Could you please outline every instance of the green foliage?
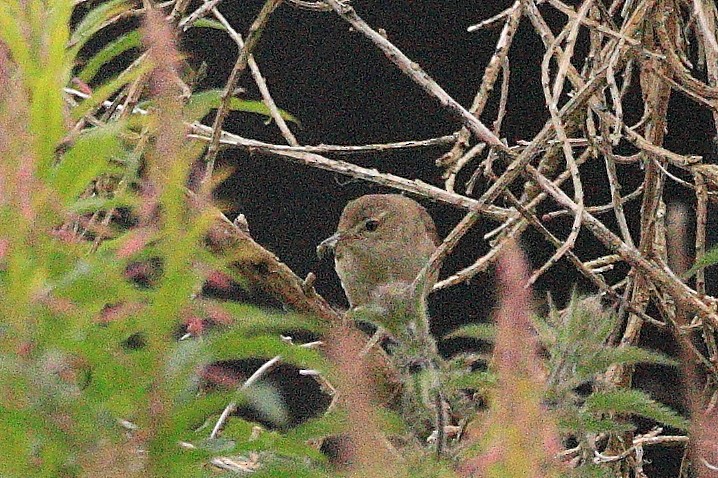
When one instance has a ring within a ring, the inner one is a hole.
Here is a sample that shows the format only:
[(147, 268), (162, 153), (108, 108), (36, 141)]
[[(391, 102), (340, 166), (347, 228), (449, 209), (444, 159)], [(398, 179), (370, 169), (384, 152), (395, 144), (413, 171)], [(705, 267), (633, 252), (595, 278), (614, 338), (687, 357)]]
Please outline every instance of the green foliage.
[(131, 5), (125, 0), (110, 0), (96, 6), (86, 13), (81, 20), (75, 27), (68, 44), (74, 54), (77, 55), (82, 47), (99, 31), (108, 24), (108, 21), (114, 16), (130, 11)]
[[(640, 390), (611, 389), (602, 376), (612, 364), (628, 366), (640, 363), (675, 365), (675, 361), (659, 353), (631, 346), (611, 347), (605, 342), (618, 325), (616, 316), (602, 309), (597, 297), (581, 297), (574, 295), (566, 309), (560, 312), (552, 306), (548, 318), (536, 318), (535, 323), (541, 339), (549, 354), (549, 372), (547, 398), (557, 412), (562, 431), (583, 440), (587, 435), (597, 435), (603, 433), (623, 433), (634, 428), (631, 423), (618, 417), (640, 416), (683, 430), (687, 429), (688, 421), (668, 407), (657, 402)], [(590, 394), (580, 397), (576, 391), (578, 387), (590, 385)]]
[(697, 258), (696, 262), (684, 275), (686, 278), (691, 277), (699, 270), (713, 265), (718, 264), (718, 247), (714, 247), (708, 251), (701, 257)]
[(615, 472), (608, 467), (592, 464), (587, 464), (577, 468), (561, 475), (566, 478), (611, 478), (615, 477)]
[[(315, 321), (291, 314), (271, 314), (251, 306), (196, 299), (210, 270), (228, 270), (230, 259), (214, 257), (205, 248), (205, 239), (216, 213), (192, 208), (185, 189), (190, 167), (203, 150), (184, 138), (178, 96), (166, 90), (151, 98), (156, 108), (144, 117), (118, 121), (97, 116), (87, 119), (131, 81), (142, 87), (159, 67), (146, 59), (95, 88), (89, 98), (68, 109), (62, 96), (83, 47), (97, 33), (134, 7), (131, 3), (114, 0), (93, 6), (70, 31), (73, 1), (42, 3), (0, 2), (0, 39), (13, 57), (3, 71), (18, 81), (1, 81), (0, 122), (9, 140), (2, 145), (3, 193), (12, 199), (0, 203), (0, 365), (0, 437), (5, 445), (0, 467), (1, 476), (207, 476), (206, 463), (211, 456), (249, 451), (292, 459), (280, 467), (304, 464), (309, 456), (320, 468), (323, 456), (296, 436), (266, 431), (257, 438), (240, 433), (242, 420), (231, 416), (222, 439), (206, 440), (213, 422), (229, 402), (249, 405), (273, 422), (286, 422), (288, 413), (279, 393), (261, 380), (237, 391), (207, 388), (199, 372), (216, 360), (281, 356), (283, 363), (305, 368), (327, 369), (328, 365), (315, 351), (281, 341), (278, 333), (294, 330), (320, 331)], [(96, 79), (104, 66), (124, 52), (140, 47), (142, 33), (133, 30), (100, 50), (78, 74), (82, 82)], [(178, 342), (176, 332), (189, 317), (204, 317), (210, 308), (236, 320), (216, 333)], [(189, 98), (191, 109), (216, 107), (217, 92), (205, 92)], [(313, 420), (314, 432), (304, 429), (304, 436), (328, 433), (335, 428), (331, 417)], [(266, 107), (234, 99), (231, 108), (267, 114)], [(123, 207), (133, 226), (121, 226), (113, 221), (117, 207)], [(144, 286), (134, 274), (139, 267), (151, 279)], [(172, 152), (158, 165), (159, 147)], [(193, 447), (179, 447), (181, 442), (195, 442)]]
[(51, 185), (60, 193), (62, 200), (65, 205), (75, 201), (86, 188), (90, 182), (104, 172), (108, 172), (108, 166), (112, 159), (122, 157), (124, 153), (119, 136), (123, 128), (122, 123), (113, 123), (108, 125), (85, 130), (75, 141), (52, 171)]
[(444, 338), (467, 338), (485, 341), (493, 341), (496, 333), (495, 327), (491, 324), (477, 323), (473, 323), (461, 327), (448, 333)]
[(76, 76), (81, 80), (89, 83), (100, 71), (102, 67), (123, 53), (127, 51), (141, 47), (141, 37), (139, 31), (134, 30), (118, 37), (110, 42), (88, 60), (83, 68)]
[(595, 379), (612, 364), (633, 365), (639, 363), (650, 363), (668, 365), (675, 365), (674, 361), (661, 354), (631, 346), (611, 347), (606, 344), (607, 339), (617, 325), (617, 319), (614, 315), (603, 310), (600, 305), (597, 298), (589, 297), (584, 298), (574, 295), (565, 311), (561, 314), (553, 307), (548, 317), (544, 319), (538, 318), (535, 323), (542, 342), (549, 352), (549, 389), (557, 393), (564, 393), (582, 384)]
[(137, 80), (143, 75), (147, 73), (151, 70), (151, 66), (147, 63), (143, 63), (138, 66), (128, 68), (112, 79), (94, 90), (93, 94), (72, 111), (72, 115), (74, 119), (79, 119), (90, 112), (99, 107), (119, 90), (126, 85)]
[(655, 401), (643, 392), (639, 390), (611, 390), (609, 391), (595, 392), (586, 398), (584, 406), (586, 411), (593, 414), (606, 413), (632, 414), (646, 417), (681, 430), (688, 430), (689, 422), (670, 408)]
[[(219, 107), (221, 100), (222, 90), (214, 89), (195, 93), (190, 97), (184, 112), (185, 118), (189, 121), (193, 121), (200, 120), (211, 112), (210, 111)], [(240, 111), (265, 115), (270, 117), (270, 112), (266, 105), (261, 101), (240, 100), (242, 99), (232, 97), (229, 101), (229, 109), (232, 111)], [(280, 110), (280, 115), (284, 119), (298, 124), (298, 119), (286, 111)]]
[(192, 24), (192, 27), (209, 28), (215, 29), (217, 30), (226, 31), (226, 28), (218, 21), (206, 18), (201, 18)]

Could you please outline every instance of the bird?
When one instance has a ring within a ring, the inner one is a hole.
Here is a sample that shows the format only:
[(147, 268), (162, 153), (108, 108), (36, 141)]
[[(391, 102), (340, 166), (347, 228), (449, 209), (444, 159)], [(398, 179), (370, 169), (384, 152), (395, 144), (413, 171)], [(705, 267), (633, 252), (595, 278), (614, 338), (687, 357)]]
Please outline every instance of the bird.
[(321, 257), (328, 251), (334, 252), (335, 269), (340, 279), (351, 310), (369, 312), (369, 320), (383, 326), (394, 333), (408, 321), (419, 313), (415, 310), (416, 306), (422, 307), (427, 293), (437, 280), (438, 270), (429, 272), (417, 282), (417, 278), (440, 243), (434, 221), (424, 207), (412, 199), (399, 194), (369, 194), (350, 201), (343, 210), (335, 233), (320, 244), (316, 249)]
[[(377, 326), (377, 331), (364, 350), (381, 341), (385, 331), (390, 334), (395, 344), (391, 356), (399, 371), (404, 375), (401, 412), (422, 438), (427, 438), (434, 429), (437, 455), (441, 455), (445, 442), (444, 426), (447, 422), (446, 400), (442, 392), (441, 361), (435, 341), (430, 332), (426, 296), (438, 278), (438, 267), (427, 268), (431, 257), (441, 242), (434, 221), (424, 207), (412, 199), (398, 194), (368, 194), (349, 202), (343, 210), (335, 234), (324, 240), (316, 249), (320, 257), (328, 251), (334, 252), (335, 268), (350, 305), (348, 316), (353, 319), (367, 321)], [(422, 369), (428, 373), (423, 377)]]

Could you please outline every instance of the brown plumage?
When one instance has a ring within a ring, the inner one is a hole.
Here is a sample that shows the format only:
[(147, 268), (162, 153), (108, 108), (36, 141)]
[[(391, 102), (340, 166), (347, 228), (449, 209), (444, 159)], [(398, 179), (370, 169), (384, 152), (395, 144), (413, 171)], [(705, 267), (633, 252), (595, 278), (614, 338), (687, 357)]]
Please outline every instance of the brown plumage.
[[(424, 208), (414, 200), (397, 194), (374, 194), (363, 196), (348, 203), (343, 211), (335, 234), (320, 244), (319, 253), (329, 248), (335, 253), (335, 267), (352, 308), (380, 303), (386, 292), (409, 286), (426, 264), (440, 242), (433, 220)], [(426, 291), (436, 282), (436, 273), (427, 278)]]

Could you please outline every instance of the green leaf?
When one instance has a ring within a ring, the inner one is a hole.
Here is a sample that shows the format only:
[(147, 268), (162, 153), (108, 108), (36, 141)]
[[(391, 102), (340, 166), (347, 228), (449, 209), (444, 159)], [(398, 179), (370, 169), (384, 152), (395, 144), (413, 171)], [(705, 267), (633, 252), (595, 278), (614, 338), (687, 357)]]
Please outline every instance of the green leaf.
[(447, 378), (447, 384), (453, 389), (485, 390), (496, 385), (497, 381), (496, 375), (490, 372), (466, 372), (468, 373), (454, 374)]
[(192, 24), (192, 28), (208, 28), (215, 29), (223, 31), (227, 31), (224, 25), (216, 20), (205, 18), (201, 18)]
[(323, 415), (309, 420), (295, 427), (287, 432), (286, 437), (295, 441), (305, 442), (312, 439), (316, 439), (338, 434), (346, 429), (347, 423), (347, 418), (346, 413), (336, 409)]
[[(291, 335), (291, 331), (304, 330), (316, 333), (321, 333), (324, 329), (323, 325), (320, 321), (313, 317), (292, 313), (285, 313), (271, 312), (246, 304), (229, 302), (222, 305), (226, 310), (235, 317), (242, 319), (237, 321), (233, 326), (234, 330), (241, 331), (242, 337), (247, 337), (270, 334), (279, 335), (277, 334)], [(243, 319), (249, 316), (251, 320)]]
[(287, 408), (278, 390), (274, 386), (260, 381), (247, 388), (244, 389), (239, 393), (244, 396), (248, 404), (265, 418), (274, 424), (279, 427), (286, 425), (289, 419)]
[[(265, 451), (272, 452), (264, 455), (267, 456), (272, 455), (287, 459), (297, 458), (306, 462), (308, 458), (318, 462), (325, 459), (318, 450), (303, 442), (295, 440), (289, 439), (283, 434), (279, 432), (262, 430), (259, 434), (250, 440), (246, 440), (246, 436), (236, 438), (245, 438), (244, 442), (238, 441), (237, 451), (260, 452)], [(235, 437), (229, 425), (223, 435)]]
[[(270, 358), (278, 355), (282, 355), (282, 362), (292, 364), (301, 368), (320, 368), (324, 370), (328, 368), (326, 364), (317, 351), (291, 345), (284, 342), (277, 336), (262, 336), (249, 338), (237, 330), (232, 330), (216, 336), (208, 343), (208, 347), (213, 356), (213, 360), (226, 360), (250, 358)], [(252, 320), (251, 317), (245, 317), (241, 320)]]
[[(208, 114), (211, 110), (219, 107), (223, 90), (219, 89), (213, 89), (194, 93), (190, 96), (189, 100), (184, 110), (184, 116), (187, 121), (196, 121), (200, 120)], [(229, 102), (229, 106), (230, 110), (259, 114), (270, 117), (271, 115), (270, 111), (262, 101), (244, 100), (232, 97)], [(298, 123), (297, 119), (289, 113), (280, 109), (279, 112), (282, 118), (290, 122)]]
[(138, 78), (143, 74), (151, 70), (151, 65), (146, 61), (137, 66), (122, 72), (115, 78), (105, 83), (100, 87), (95, 89), (90, 97), (85, 100), (72, 110), (72, 119), (78, 120), (101, 104), (125, 85), (133, 81)]
[(100, 173), (107, 170), (110, 159), (123, 153), (123, 149), (119, 137), (122, 127), (121, 123), (113, 123), (108, 125), (94, 128), (82, 132), (68, 151), (64, 154), (62, 159), (53, 172), (51, 182), (65, 204), (71, 203), (85, 190), (90, 181), (97, 177)]
[[(239, 407), (244, 404), (243, 397), (238, 395), (234, 390), (224, 391), (215, 390), (205, 396), (197, 397), (190, 401), (175, 406), (172, 413), (173, 419), (185, 433), (185, 438), (194, 442), (196, 440), (201, 442), (209, 433), (219, 416), (229, 403), (234, 401)], [(250, 424), (247, 429), (252, 429)]]
[(337, 477), (336, 473), (329, 473), (323, 472), (307, 463), (300, 460), (291, 462), (286, 459), (270, 457), (270, 461), (250, 475), (254, 478), (285, 478), (289, 477), (296, 478), (324, 478)]
[(579, 371), (578, 376), (585, 378), (589, 378), (599, 373), (603, 372), (612, 364), (617, 363), (627, 365), (632, 365), (640, 363), (646, 363), (673, 366), (677, 365), (676, 361), (661, 353), (656, 352), (632, 346), (625, 346), (616, 348), (605, 347), (597, 351), (591, 355), (590, 360), (583, 361), (576, 367)]
[(19, 3), (12, 4), (9, 2), (0, 2), (0, 38), (5, 45), (9, 48), (13, 58), (18, 66), (30, 77), (34, 76), (37, 59), (32, 56), (33, 50), (25, 36), (23, 30), (25, 18), (24, 17), (24, 12)]
[(124, 0), (112, 0), (101, 4), (91, 10), (87, 13), (76, 27), (70, 39), (68, 47), (73, 51), (73, 57), (93, 35), (105, 26), (106, 22), (115, 16), (130, 10), (133, 6)]
[(46, 180), (53, 164), (55, 150), (65, 133), (65, 118), (63, 112), (62, 84), (58, 84), (53, 76), (46, 73), (35, 79), (33, 83), (33, 92), (30, 105), (30, 129), (33, 134), (35, 152), (39, 156), (38, 175)]
[(677, 412), (662, 404), (657, 402), (640, 390), (630, 389), (632, 390), (615, 390), (599, 392), (595, 392), (586, 398), (584, 406), (586, 410), (594, 413), (603, 412), (610, 412), (622, 414), (632, 414), (639, 415), (682, 430), (687, 430), (690, 424), (688, 420), (680, 416)]
[(83, 214), (94, 213), (102, 210), (106, 211), (114, 208), (125, 207), (134, 207), (139, 205), (139, 200), (135, 197), (128, 193), (119, 193), (115, 196), (110, 198), (106, 197), (94, 196), (85, 198), (81, 198), (71, 203), (68, 208), (69, 211), (76, 214)]
[(482, 323), (478, 324), (469, 324), (456, 329), (444, 336), (445, 339), (452, 338), (470, 338), (490, 342), (495, 339), (496, 331), (495, 325), (486, 323)]
[(689, 278), (695, 274), (699, 270), (706, 267), (718, 264), (718, 246), (716, 246), (697, 259), (696, 263), (682, 276), (685, 278)]
[(568, 409), (564, 408), (559, 410), (558, 417), (559, 428), (564, 431), (569, 433), (583, 435), (590, 433), (598, 434), (605, 433), (621, 433), (631, 431), (635, 429), (634, 425), (630, 423), (609, 418), (599, 417), (584, 410), (580, 410), (574, 406)]
[(141, 47), (141, 37), (138, 31), (134, 30), (117, 38), (108, 44), (97, 53), (89, 59), (84, 67), (76, 76), (84, 82), (90, 82), (104, 65), (111, 61), (118, 56), (127, 51), (132, 49)]
[(236, 442), (233, 440), (225, 438), (207, 438), (199, 442), (195, 442), (194, 445), (203, 450), (205, 450), (215, 454), (225, 453), (233, 450), (236, 446)]
[(563, 478), (614, 478), (616, 475), (612, 469), (602, 464), (585, 463), (577, 468), (565, 472), (560, 475)]

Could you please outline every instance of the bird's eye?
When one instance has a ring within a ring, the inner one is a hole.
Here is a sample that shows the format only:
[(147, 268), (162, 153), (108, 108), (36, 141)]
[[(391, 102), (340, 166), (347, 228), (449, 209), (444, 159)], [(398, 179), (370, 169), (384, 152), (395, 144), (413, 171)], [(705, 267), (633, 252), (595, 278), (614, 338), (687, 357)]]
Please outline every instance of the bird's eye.
[(379, 225), (379, 224), (378, 220), (370, 219), (366, 221), (365, 226), (366, 230), (370, 232), (376, 231)]

